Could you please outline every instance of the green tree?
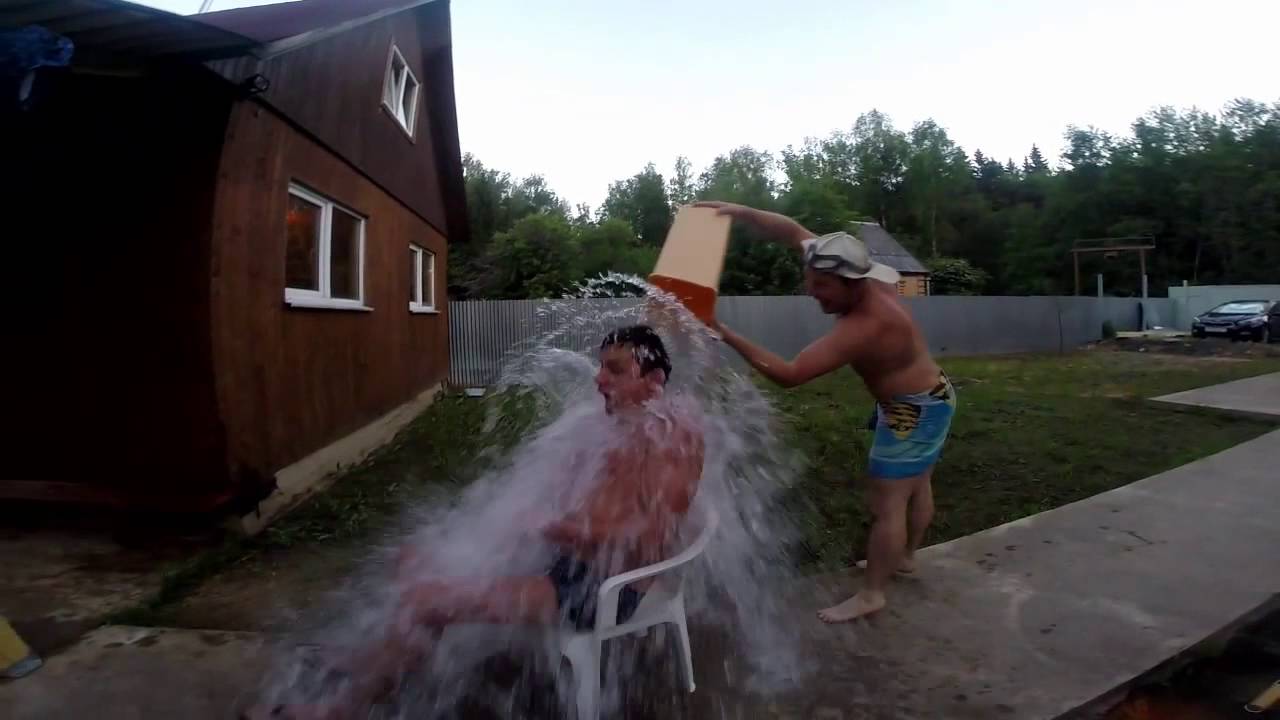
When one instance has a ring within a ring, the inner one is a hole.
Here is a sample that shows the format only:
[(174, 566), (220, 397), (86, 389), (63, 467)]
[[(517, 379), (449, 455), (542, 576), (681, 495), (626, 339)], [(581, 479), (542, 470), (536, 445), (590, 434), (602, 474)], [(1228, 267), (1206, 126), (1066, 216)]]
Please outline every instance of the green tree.
[(661, 246), (672, 221), (672, 211), (663, 177), (656, 169), (653, 163), (649, 163), (641, 172), (625, 180), (612, 183), (600, 211), (600, 217), (618, 219), (628, 223), (641, 243), (646, 245)]
[(1037, 174), (1046, 174), (1050, 172), (1050, 168), (1037, 145), (1033, 143), (1028, 157), (1024, 159), (1023, 172), (1028, 175)]
[[(450, 263), (450, 292), (456, 297), (526, 297), (553, 293), (588, 276), (610, 271), (645, 274), (652, 266), (673, 207), (700, 198), (721, 199), (789, 213), (819, 233), (846, 227), (851, 219), (873, 218), (922, 255), (936, 257), (935, 292), (973, 292), (983, 274), (982, 292), (1048, 294), (1070, 292), (1074, 282), (1068, 250), (1076, 239), (1138, 235), (1154, 238), (1157, 248), (1147, 258), (1152, 288), (1188, 280), (1212, 283), (1277, 282), (1280, 265), (1280, 104), (1240, 98), (1216, 113), (1160, 107), (1135, 120), (1129, 133), (1115, 136), (1090, 127), (1067, 127), (1059, 167), (1051, 168), (1036, 144), (1021, 163), (999, 163), (977, 150), (971, 160), (933, 120), (916, 125), (908, 136), (895, 129), (887, 116), (874, 110), (859, 117), (851, 129), (786, 148), (777, 156), (745, 146), (720, 156), (698, 174), (682, 156), (668, 182), (651, 167), (611, 187), (609, 200), (596, 216), (581, 205), (572, 213), (539, 175), (517, 181), (468, 155), (463, 160), (472, 241), (454, 245)], [(779, 294), (799, 291), (800, 267), (791, 253), (736, 226), (721, 286), (726, 294)], [(1142, 284), (1131, 255), (1086, 257), (1082, 273), (1105, 272), (1108, 288), (1135, 294)]]
[(668, 180), (668, 186), (667, 190), (668, 198), (673, 208), (692, 203), (695, 198), (696, 189), (691, 162), (683, 155), (676, 158), (673, 176)]
[(584, 276), (572, 226), (563, 216), (551, 212), (524, 216), (510, 230), (496, 235), (483, 260), (483, 270), (476, 281), (481, 296), (492, 299), (510, 299), (559, 297)]
[(485, 245), (496, 233), (508, 228), (510, 224), (510, 210), (508, 202), (513, 183), (507, 173), (485, 167), (479, 159), (469, 153), (463, 157), (464, 181), (468, 215), (472, 241)]
[(641, 245), (628, 223), (620, 219), (610, 218), (599, 223), (581, 227), (577, 239), (577, 247), (579, 254), (579, 271), (583, 280), (613, 273), (633, 275), (644, 277), (651, 272), (656, 262), (659, 249), (653, 246)]
[(786, 187), (781, 196), (780, 210), (814, 232), (827, 233), (844, 229), (856, 215), (848, 208), (848, 198), (852, 187), (849, 181), (841, 177), (844, 172), (842, 160), (829, 154), (834, 142), (830, 140), (823, 142), (808, 140), (800, 150), (789, 146), (782, 153), (781, 166), (787, 180)]
[[(799, 288), (800, 266), (786, 249), (759, 236), (750, 228), (737, 224), (733, 227), (730, 246), (721, 280), (721, 293), (728, 294), (763, 295), (792, 294)], [(740, 203), (767, 210), (777, 210), (777, 188), (773, 175), (774, 161), (770, 153), (743, 146), (716, 158), (699, 177), (696, 196), (701, 199), (714, 199)]]
[(973, 187), (973, 177), (965, 152), (952, 142), (944, 129), (931, 119), (916, 124), (912, 130), (909, 141), (910, 155), (904, 183), (915, 220), (913, 226), (925, 237), (932, 257), (939, 256), (940, 234), (954, 229), (948, 227), (946, 205), (958, 206), (958, 198)]
[(902, 205), (900, 193), (905, 180), (909, 150), (905, 135), (894, 127), (888, 116), (875, 109), (857, 118), (852, 131), (850, 153), (853, 159), (854, 171), (855, 202), (851, 207), (875, 218), (878, 223), (891, 231), (896, 229), (891, 215), (895, 208)]
[(975, 151), (973, 159), (975, 183), (977, 191), (987, 198), (993, 206), (998, 207), (1008, 203), (1008, 172), (1005, 166), (996, 161), (986, 157), (980, 149)]
[(965, 259), (957, 258), (936, 257), (927, 262), (931, 272), (930, 279), (931, 293), (937, 295), (980, 295), (989, 280), (989, 275), (984, 271), (975, 267)]
[(699, 176), (695, 194), (698, 199), (718, 199), (746, 204), (756, 207), (771, 208), (775, 202), (776, 185), (772, 173), (774, 162), (770, 153), (744, 146), (735, 149), (726, 155), (718, 156)]
[(529, 215), (540, 214), (552, 214), (566, 219), (569, 214), (568, 204), (549, 187), (544, 177), (540, 175), (532, 175), (523, 179), (511, 189), (509, 201), (511, 222), (514, 222)]

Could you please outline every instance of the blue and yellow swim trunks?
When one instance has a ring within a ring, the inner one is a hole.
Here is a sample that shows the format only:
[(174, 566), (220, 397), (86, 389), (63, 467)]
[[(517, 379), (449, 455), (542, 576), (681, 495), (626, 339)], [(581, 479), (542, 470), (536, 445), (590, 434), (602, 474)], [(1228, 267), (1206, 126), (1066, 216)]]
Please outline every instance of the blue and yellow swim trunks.
[(878, 404), (874, 439), (870, 453), (869, 476), (880, 479), (901, 479), (922, 475), (937, 462), (948, 435), (957, 404), (954, 387), (944, 373), (940, 377), (937, 385), (928, 392), (894, 397), (890, 402)]

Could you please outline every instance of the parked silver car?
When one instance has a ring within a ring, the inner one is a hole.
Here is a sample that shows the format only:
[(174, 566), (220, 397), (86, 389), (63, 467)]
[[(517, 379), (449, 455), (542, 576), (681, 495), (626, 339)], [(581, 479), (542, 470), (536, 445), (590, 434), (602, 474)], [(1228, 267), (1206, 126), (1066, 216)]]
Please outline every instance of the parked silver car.
[(1225, 337), (1234, 340), (1247, 339), (1262, 342), (1268, 342), (1280, 338), (1280, 302), (1272, 300), (1235, 300), (1218, 306), (1194, 318), (1192, 325), (1192, 335), (1199, 338), (1210, 337)]

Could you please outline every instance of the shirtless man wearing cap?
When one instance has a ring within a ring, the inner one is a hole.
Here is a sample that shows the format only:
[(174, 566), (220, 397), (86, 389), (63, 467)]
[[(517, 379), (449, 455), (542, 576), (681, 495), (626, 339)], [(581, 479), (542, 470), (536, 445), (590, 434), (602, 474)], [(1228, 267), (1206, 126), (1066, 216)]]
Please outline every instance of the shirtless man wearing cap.
[(729, 203), (701, 202), (697, 206), (714, 208), (738, 221), (753, 225), (773, 239), (795, 248), (803, 256), (805, 288), (826, 313), (839, 316), (833, 328), (789, 362), (719, 324), (720, 335), (753, 367), (781, 387), (800, 386), (846, 365), (856, 371), (878, 403), (867, 481), (869, 505), (874, 519), (869, 538), (865, 587), (845, 602), (817, 613), (827, 623), (845, 622), (881, 610), (886, 604), (885, 591), (892, 573), (914, 571), (914, 555), (935, 512), (930, 479), (949, 431), (956, 404), (955, 392), (948, 378), (931, 357), (921, 333), (896, 294), (897, 271), (872, 261), (864, 244), (846, 232), (819, 237), (786, 216)]

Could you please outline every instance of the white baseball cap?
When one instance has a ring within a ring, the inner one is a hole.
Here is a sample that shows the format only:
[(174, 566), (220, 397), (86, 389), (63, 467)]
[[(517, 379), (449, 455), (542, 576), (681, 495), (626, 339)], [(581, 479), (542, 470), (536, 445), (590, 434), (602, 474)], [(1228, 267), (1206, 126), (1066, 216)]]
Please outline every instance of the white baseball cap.
[(803, 243), (805, 264), (817, 271), (831, 273), (850, 279), (871, 279), (895, 285), (901, 279), (898, 271), (886, 265), (873, 261), (864, 242), (846, 232), (836, 232), (807, 240)]

